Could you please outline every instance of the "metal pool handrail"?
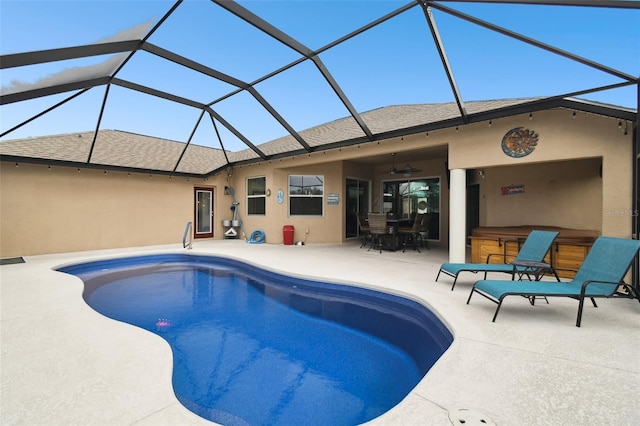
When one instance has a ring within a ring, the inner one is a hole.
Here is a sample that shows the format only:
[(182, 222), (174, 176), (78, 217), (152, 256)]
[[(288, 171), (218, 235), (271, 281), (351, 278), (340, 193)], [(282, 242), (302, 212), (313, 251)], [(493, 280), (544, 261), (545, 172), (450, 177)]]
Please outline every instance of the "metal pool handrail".
[[(184, 232), (182, 241), (183, 243), (183, 248), (191, 249), (192, 248), (193, 238), (192, 234), (189, 232), (191, 228), (192, 224), (192, 221), (188, 221)], [(187, 236), (189, 236), (189, 240), (187, 243)]]

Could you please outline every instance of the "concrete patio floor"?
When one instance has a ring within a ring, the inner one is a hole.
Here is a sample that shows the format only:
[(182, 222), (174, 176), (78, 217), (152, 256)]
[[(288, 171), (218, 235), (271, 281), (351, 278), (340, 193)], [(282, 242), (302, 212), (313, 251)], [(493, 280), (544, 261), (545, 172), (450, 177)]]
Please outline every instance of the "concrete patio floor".
[[(288, 246), (264, 244), (248, 244), (240, 240), (197, 242), (189, 252), (225, 255), (294, 275), (309, 276), (381, 290), (414, 299), (433, 309), (450, 328), (455, 339), (448, 351), (400, 404), (369, 423), (373, 425), (429, 425), (478, 424), (482, 416), (488, 425), (640, 425), (640, 414), (637, 403), (640, 393), (640, 303), (636, 300), (599, 300), (597, 310), (587, 303), (581, 328), (574, 327), (578, 302), (560, 298), (531, 306), (525, 298), (511, 297), (505, 303), (495, 324), (491, 320), (496, 305), (477, 295), (466, 305), (472, 283), (480, 277), (473, 274), (462, 275), (453, 293), (448, 276), (434, 282), (440, 263), (447, 261), (447, 250), (433, 245), (430, 251), (385, 252), (367, 251), (356, 244)], [(1, 326), (1, 425), (202, 425), (213, 424), (186, 410), (177, 400), (171, 386), (172, 363), (170, 346), (159, 336), (107, 318), (93, 311), (82, 299), (83, 283), (77, 278), (51, 270), (63, 264), (108, 257), (164, 252), (186, 252), (179, 245), (27, 257), (25, 263), (0, 266)]]

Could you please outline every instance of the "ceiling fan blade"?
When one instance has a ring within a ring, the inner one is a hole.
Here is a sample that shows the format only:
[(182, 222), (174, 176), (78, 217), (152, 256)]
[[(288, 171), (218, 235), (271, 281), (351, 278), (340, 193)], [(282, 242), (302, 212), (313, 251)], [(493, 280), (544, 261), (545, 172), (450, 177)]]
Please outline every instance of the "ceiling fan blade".
[(397, 170), (396, 169), (396, 173), (412, 173), (419, 172), (422, 170), (413, 167), (408, 164), (407, 165), (407, 166), (401, 169)]

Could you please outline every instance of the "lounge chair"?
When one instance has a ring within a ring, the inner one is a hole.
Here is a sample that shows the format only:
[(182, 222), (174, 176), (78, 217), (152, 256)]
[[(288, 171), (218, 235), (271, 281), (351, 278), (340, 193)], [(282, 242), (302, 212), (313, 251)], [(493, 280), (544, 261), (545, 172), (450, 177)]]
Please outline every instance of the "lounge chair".
[[(472, 273), (484, 272), (484, 280), (489, 272), (511, 273), (514, 280), (516, 273), (529, 275), (533, 271), (536, 275), (536, 279), (540, 279), (540, 273), (544, 272), (539, 268), (535, 270), (530, 266), (515, 266), (514, 263), (527, 263), (531, 265), (544, 264), (544, 259), (558, 233), (554, 231), (547, 231), (533, 230), (528, 236), (513, 262), (507, 263), (505, 258), (503, 263), (489, 263), (491, 255), (487, 256), (487, 263), (446, 263), (442, 264), (436, 278), (437, 282), (441, 272), (454, 278), (453, 284), (451, 288), (453, 292), (458, 276), (461, 272), (474, 272)], [(560, 280), (555, 271), (550, 265), (546, 265), (549, 267), (544, 269), (553, 273), (558, 281)]]
[[(640, 241), (636, 240), (607, 237), (598, 237), (572, 281), (568, 282), (482, 280), (475, 283), (467, 301), (467, 305), (475, 292), (498, 304), (493, 318), (494, 322), (505, 296), (515, 295), (527, 297), (567, 297), (579, 300), (576, 326), (580, 327), (583, 308), (585, 298), (590, 298), (594, 306), (597, 307), (594, 298), (619, 296), (626, 298), (634, 298), (640, 300), (639, 296), (633, 286), (623, 283), (623, 279), (640, 248)], [(619, 292), (620, 287), (624, 288), (627, 293)]]

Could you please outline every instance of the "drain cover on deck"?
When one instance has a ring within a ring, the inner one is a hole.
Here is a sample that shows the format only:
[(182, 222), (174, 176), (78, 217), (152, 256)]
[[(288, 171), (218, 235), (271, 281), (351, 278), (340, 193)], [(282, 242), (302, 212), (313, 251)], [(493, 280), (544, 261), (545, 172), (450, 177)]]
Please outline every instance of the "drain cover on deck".
[(473, 425), (485, 425), (483, 426), (491, 425), (495, 426), (495, 424), (487, 415), (476, 410), (470, 409), (454, 409), (449, 411), (449, 419), (453, 425), (462, 425), (466, 426)]

